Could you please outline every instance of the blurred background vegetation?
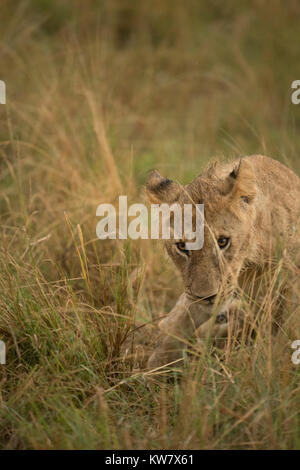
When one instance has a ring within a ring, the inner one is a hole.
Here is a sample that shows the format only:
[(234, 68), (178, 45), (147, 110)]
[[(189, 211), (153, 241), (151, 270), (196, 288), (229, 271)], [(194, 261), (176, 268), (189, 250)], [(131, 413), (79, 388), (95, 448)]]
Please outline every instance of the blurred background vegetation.
[[(224, 377), (208, 360), (186, 388), (175, 387), (150, 392), (133, 368), (125, 365), (120, 351), (124, 340), (138, 321), (147, 321), (169, 310), (182, 290), (181, 283), (158, 243), (149, 241), (130, 243), (95, 241), (96, 207), (103, 202), (115, 202), (119, 194), (127, 194), (131, 203), (145, 200), (143, 187), (148, 170), (158, 168), (164, 175), (185, 183), (197, 176), (212, 157), (229, 158), (261, 152), (286, 163), (300, 174), (299, 149), (300, 106), (291, 104), (291, 82), (300, 78), (299, 44), (300, 36), (299, 22), (300, 6), (298, 0), (208, 1), (155, 0), (149, 1), (121, 0), (31, 0), (14, 2), (2, 0), (0, 38), (1, 79), (7, 83), (7, 104), (0, 107), (0, 198), (1, 252), (0, 285), (0, 333), (8, 344), (8, 364), (0, 370), (0, 445), (5, 448), (100, 448), (115, 447), (292, 448), (299, 447), (299, 394), (295, 392), (299, 378), (294, 371), (278, 364), (290, 364), (289, 353), (283, 347), (271, 359), (277, 366), (265, 380), (265, 347), (246, 372), (240, 373), (241, 356), (234, 356)], [(117, 392), (108, 390), (123, 381)], [(244, 364), (251, 360), (245, 351)], [(126, 379), (133, 376), (134, 388)], [(201, 416), (204, 420), (195, 422), (195, 416)], [(236, 383), (230, 378), (237, 373)]]

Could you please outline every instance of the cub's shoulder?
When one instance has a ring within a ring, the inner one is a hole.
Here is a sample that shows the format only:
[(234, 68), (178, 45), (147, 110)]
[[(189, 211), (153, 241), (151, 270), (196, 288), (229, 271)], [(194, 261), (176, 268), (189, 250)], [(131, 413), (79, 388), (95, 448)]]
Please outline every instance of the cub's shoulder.
[(256, 179), (259, 183), (260, 180), (265, 181), (266, 179), (270, 182), (277, 183), (277, 185), (282, 184), (289, 187), (293, 186), (300, 190), (300, 180), (296, 173), (287, 166), (277, 160), (271, 158), (263, 155), (253, 155), (244, 157), (252, 166), (256, 175)]

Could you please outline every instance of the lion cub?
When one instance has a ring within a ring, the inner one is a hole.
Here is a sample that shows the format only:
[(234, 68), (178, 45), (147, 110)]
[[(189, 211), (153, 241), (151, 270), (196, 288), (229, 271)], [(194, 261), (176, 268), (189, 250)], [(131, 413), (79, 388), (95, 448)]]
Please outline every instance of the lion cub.
[[(160, 323), (160, 331), (169, 333), (162, 337), (161, 343), (149, 360), (150, 367), (177, 359), (188, 342), (178, 338), (179, 333), (185, 338), (190, 338), (197, 331), (203, 333), (207, 322), (215, 321), (218, 334), (225, 335), (227, 322), (226, 312), (230, 312), (230, 304), (236, 302), (234, 295), (243, 291), (269, 268), (281, 249), (284, 263), (292, 265), (298, 279), (300, 263), (299, 255), (300, 243), (299, 217), (300, 213), (300, 180), (294, 172), (277, 161), (262, 155), (253, 155), (226, 163), (214, 163), (192, 182), (184, 186), (163, 177), (155, 170), (149, 175), (146, 187), (147, 194), (151, 203), (155, 203), (204, 204), (204, 244), (201, 250), (188, 251), (183, 240), (170, 239), (165, 241), (166, 250), (181, 273), (186, 290), (168, 317)], [(221, 305), (219, 317), (213, 313), (216, 301)]]

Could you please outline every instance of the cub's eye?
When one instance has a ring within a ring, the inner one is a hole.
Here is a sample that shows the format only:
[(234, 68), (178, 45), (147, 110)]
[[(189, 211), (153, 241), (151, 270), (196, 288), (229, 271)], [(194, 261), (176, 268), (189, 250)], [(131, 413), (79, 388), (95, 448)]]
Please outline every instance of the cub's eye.
[(189, 254), (189, 250), (186, 249), (186, 247), (185, 242), (181, 241), (175, 244), (178, 251), (187, 255)]
[(230, 242), (230, 238), (228, 237), (220, 236), (218, 239), (218, 244), (221, 249), (223, 249), (228, 246), (229, 242)]
[(216, 321), (216, 322), (220, 324), (222, 323), (226, 323), (228, 320), (227, 321), (227, 316), (224, 314), (219, 314), (218, 316), (217, 314)]

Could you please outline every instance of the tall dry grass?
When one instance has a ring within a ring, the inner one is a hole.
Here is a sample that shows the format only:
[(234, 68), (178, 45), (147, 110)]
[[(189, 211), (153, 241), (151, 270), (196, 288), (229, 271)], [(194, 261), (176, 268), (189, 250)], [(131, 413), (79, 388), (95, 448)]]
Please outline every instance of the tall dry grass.
[[(151, 321), (170, 310), (182, 289), (181, 281), (157, 242), (97, 241), (95, 234), (97, 204), (116, 201), (120, 193), (127, 194), (130, 202), (144, 201), (143, 186), (148, 169), (154, 168), (184, 183), (194, 178), (214, 155), (231, 157), (260, 152), (281, 160), (299, 172), (299, 141), (300, 109), (290, 103), (290, 83), (299, 77), (298, 46), (299, 42), (298, 3), (256, 0), (250, 8), (248, 2), (192, 2), (185, 4), (177, 0), (151, 3), (114, 0), (99, 2), (33, 1), (1, 2), (1, 78), (7, 85), (7, 105), (0, 107), (0, 212), (1, 222), (0, 273), (0, 336), (7, 344), (7, 364), (0, 369), (0, 446), (5, 449), (154, 448), (299, 448), (299, 366), (292, 365), (290, 343), (300, 337), (299, 308), (286, 312), (287, 321), (275, 339), (270, 332), (273, 303), (279, 295), (280, 269), (275, 270), (267, 286), (259, 320), (254, 326), (257, 335), (250, 345), (242, 340), (238, 346), (229, 342), (225, 351), (215, 351), (209, 343), (201, 355), (194, 345), (180, 377), (174, 371), (171, 383), (160, 370), (151, 374), (151, 381), (138, 366), (143, 351), (136, 344), (150, 342)], [(251, 311), (253, 299), (245, 299), (245, 310)]]

